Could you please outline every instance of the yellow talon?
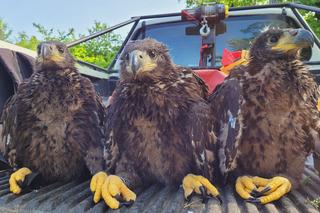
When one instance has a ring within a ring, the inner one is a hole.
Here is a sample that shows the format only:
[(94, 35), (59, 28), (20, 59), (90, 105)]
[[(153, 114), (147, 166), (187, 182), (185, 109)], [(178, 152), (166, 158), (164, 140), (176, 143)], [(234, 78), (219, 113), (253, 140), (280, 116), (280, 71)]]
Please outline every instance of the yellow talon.
[(21, 187), (20, 189), (19, 183), (22, 183), (25, 179), (26, 176), (32, 173), (33, 172), (29, 169), (25, 167), (22, 168), (11, 174), (9, 181), (10, 189), (11, 192), (15, 194), (20, 194), (21, 192)]
[(263, 178), (257, 176), (253, 176), (255, 177), (252, 177), (253, 183), (258, 187), (265, 187), (270, 181), (269, 179)]
[(289, 192), (291, 191), (291, 186), (292, 188), (291, 182), (286, 178), (278, 176), (271, 179), (269, 184), (266, 185), (265, 189), (270, 189), (266, 191), (268, 192), (263, 193), (265, 196), (260, 197), (259, 199), (262, 204), (270, 203), (271, 202), (279, 199)]
[(103, 185), (107, 178), (107, 173), (103, 172), (99, 172), (93, 176), (90, 183), (90, 188), (91, 190), (94, 194), (93, 199), (94, 203), (98, 203), (100, 200), (102, 196), (102, 192), (101, 191)]
[(247, 188), (251, 193), (252, 191), (257, 189), (255, 184), (254, 183), (252, 178), (247, 176), (242, 176), (244, 177), (240, 177), (240, 180), (243, 184), (245, 188)]
[[(244, 182), (243, 183), (244, 177), (247, 177), (244, 179), (247, 181), (249, 181), (247, 178), (249, 178), (249, 177), (244, 176), (242, 177), (238, 177), (236, 181), (235, 187), (236, 191), (243, 199), (248, 199), (253, 197), (249, 194), (251, 193), (253, 189), (250, 189), (246, 188)], [(250, 185), (252, 184), (248, 184), (248, 182), (247, 183), (247, 185)]]
[(268, 179), (255, 176), (255, 177), (242, 176), (237, 178), (236, 185), (235, 187), (237, 192), (242, 198), (252, 202), (264, 204), (274, 201), (279, 199), (291, 190), (291, 185), (290, 181), (286, 178), (278, 176), (271, 179)]
[(112, 209), (117, 209), (121, 207), (121, 203), (117, 200), (117, 197), (121, 195), (124, 200), (128, 202), (134, 202), (136, 199), (136, 194), (129, 189), (123, 182), (120, 177), (113, 175), (109, 175), (109, 176), (104, 172), (100, 172), (93, 176), (90, 185), (91, 190), (94, 194), (94, 202), (96, 203), (100, 201), (101, 197), (102, 197), (108, 206)]
[[(208, 179), (202, 176), (192, 175), (194, 174), (189, 174), (184, 177), (183, 182), (184, 196), (187, 201), (192, 193), (193, 192), (194, 192), (198, 194), (202, 194), (204, 200), (206, 196), (205, 192), (206, 193), (209, 195), (216, 197), (220, 200), (219, 196), (219, 192), (216, 187), (212, 185)], [(205, 189), (205, 191), (202, 191), (202, 189)]]

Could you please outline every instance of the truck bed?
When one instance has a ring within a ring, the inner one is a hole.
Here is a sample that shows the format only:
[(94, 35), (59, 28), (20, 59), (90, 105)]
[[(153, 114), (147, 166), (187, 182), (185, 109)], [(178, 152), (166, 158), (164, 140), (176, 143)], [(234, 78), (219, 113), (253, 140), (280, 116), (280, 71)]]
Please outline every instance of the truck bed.
[(122, 207), (121, 209), (112, 211), (107, 208), (104, 201), (94, 205), (92, 201), (92, 195), (89, 189), (89, 181), (83, 182), (55, 183), (34, 191), (20, 195), (14, 195), (9, 192), (8, 183), (9, 175), (7, 171), (0, 171), (0, 212), (73, 212), (77, 213), (86, 212), (189, 212), (247, 212), (251, 213), (258, 212), (319, 212), (319, 205), (317, 210), (312, 204), (312, 200), (320, 199), (320, 179), (313, 169), (306, 167), (303, 175), (304, 179), (302, 188), (292, 192), (278, 201), (271, 204), (263, 205), (257, 205), (246, 202), (240, 199), (235, 193), (231, 185), (220, 189), (223, 202), (221, 206), (216, 199), (210, 199), (206, 205), (201, 203), (198, 197), (194, 197), (188, 206), (184, 200), (182, 187), (178, 189), (154, 185), (144, 190), (137, 190), (138, 197), (136, 201), (130, 208)]

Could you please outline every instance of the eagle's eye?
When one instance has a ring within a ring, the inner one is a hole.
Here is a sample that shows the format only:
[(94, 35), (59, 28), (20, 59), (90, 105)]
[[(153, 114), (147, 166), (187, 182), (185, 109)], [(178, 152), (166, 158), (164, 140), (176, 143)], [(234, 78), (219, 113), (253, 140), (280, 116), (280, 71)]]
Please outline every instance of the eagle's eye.
[(58, 51), (61, 53), (65, 52), (64, 51), (64, 48), (61, 46), (57, 46)]
[(155, 58), (156, 54), (154, 51), (151, 51), (148, 53), (151, 58)]
[(269, 43), (276, 43), (278, 41), (278, 37), (276, 36), (271, 36), (269, 39)]

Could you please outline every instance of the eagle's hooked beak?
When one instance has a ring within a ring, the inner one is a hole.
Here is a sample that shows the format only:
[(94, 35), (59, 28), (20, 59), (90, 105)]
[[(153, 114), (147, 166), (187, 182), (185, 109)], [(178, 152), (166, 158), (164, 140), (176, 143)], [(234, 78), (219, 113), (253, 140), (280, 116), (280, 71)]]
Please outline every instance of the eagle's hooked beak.
[(308, 47), (312, 47), (314, 43), (314, 39), (313, 35), (309, 31), (302, 29), (290, 29), (286, 31), (285, 31), (277, 43), (272, 49), (287, 52), (293, 50), (297, 50)]
[(63, 61), (64, 59), (64, 58), (59, 52), (54, 44), (44, 43), (42, 45), (41, 43), (39, 57), (40, 57), (44, 60), (51, 60), (57, 62)]
[(136, 74), (136, 73), (140, 68), (143, 63), (143, 56), (142, 52), (138, 50), (135, 50), (130, 53), (129, 54), (129, 64), (133, 73)]
[(52, 50), (52, 46), (48, 44), (42, 44), (40, 48), (40, 56), (44, 58), (49, 58), (51, 54)]
[(133, 74), (142, 73), (149, 71), (155, 68), (156, 66), (156, 64), (150, 57), (147, 53), (139, 50), (135, 50), (129, 53), (129, 65)]

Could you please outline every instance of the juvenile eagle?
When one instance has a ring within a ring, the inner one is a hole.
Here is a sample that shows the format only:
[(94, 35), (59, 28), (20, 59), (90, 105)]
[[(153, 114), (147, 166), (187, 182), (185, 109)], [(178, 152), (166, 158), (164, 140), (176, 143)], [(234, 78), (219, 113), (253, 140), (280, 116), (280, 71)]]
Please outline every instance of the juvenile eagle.
[[(114, 158), (118, 159), (115, 168), (115, 174), (121, 177), (130, 188), (134, 188), (142, 184), (145, 186), (152, 183), (160, 183), (166, 185), (180, 185), (182, 180), (187, 200), (193, 191), (206, 197), (206, 193), (218, 197), (218, 191), (208, 180), (212, 180), (214, 161), (214, 147), (215, 137), (213, 132), (211, 119), (207, 116), (210, 112), (210, 108), (206, 103), (207, 89), (203, 81), (191, 71), (174, 65), (169, 56), (167, 48), (163, 44), (151, 39), (133, 41), (127, 45), (122, 56), (120, 81), (117, 86), (107, 113), (107, 132), (109, 145), (114, 152), (107, 155), (109, 169)], [(103, 181), (99, 183), (98, 179), (103, 180), (108, 175), (101, 173), (93, 177), (91, 184), (95, 196), (94, 201), (98, 202), (101, 194), (108, 206), (112, 208), (117, 208), (121, 205), (115, 198), (117, 194), (121, 193), (125, 201), (135, 200), (135, 194), (126, 188), (123, 192), (123, 182), (118, 189), (113, 187), (117, 185), (116, 180), (112, 182), (118, 176), (109, 176), (110, 180), (106, 180), (104, 186), (100, 186)]]
[(46, 182), (71, 180), (89, 172), (93, 174), (104, 169), (103, 156), (103, 121), (105, 113), (102, 103), (89, 79), (82, 77), (74, 65), (74, 61), (67, 48), (63, 43), (55, 42), (43, 42), (38, 47), (38, 55), (35, 66), (35, 70), (31, 77), (20, 84), (17, 91), (7, 103), (2, 114), (3, 128), (1, 151), (15, 171), (9, 179), (10, 191), (18, 195), (21, 191), (21, 184), (27, 175), (33, 172), (41, 173), (42, 179)]
[(317, 107), (317, 100), (319, 92), (317, 83), (306, 67), (299, 59), (300, 50), (313, 44), (313, 37), (311, 33), (302, 29), (269, 29), (256, 38), (251, 47), (249, 64), (235, 69), (231, 73), (209, 98), (210, 104), (214, 113), (216, 132), (218, 137), (220, 168), (221, 172), (232, 177), (238, 177), (236, 183), (236, 190), (241, 197), (250, 201), (264, 204), (278, 199), (290, 191), (292, 187), (298, 187), (302, 177), (306, 156), (313, 150), (315, 143), (319, 143), (320, 122)]

